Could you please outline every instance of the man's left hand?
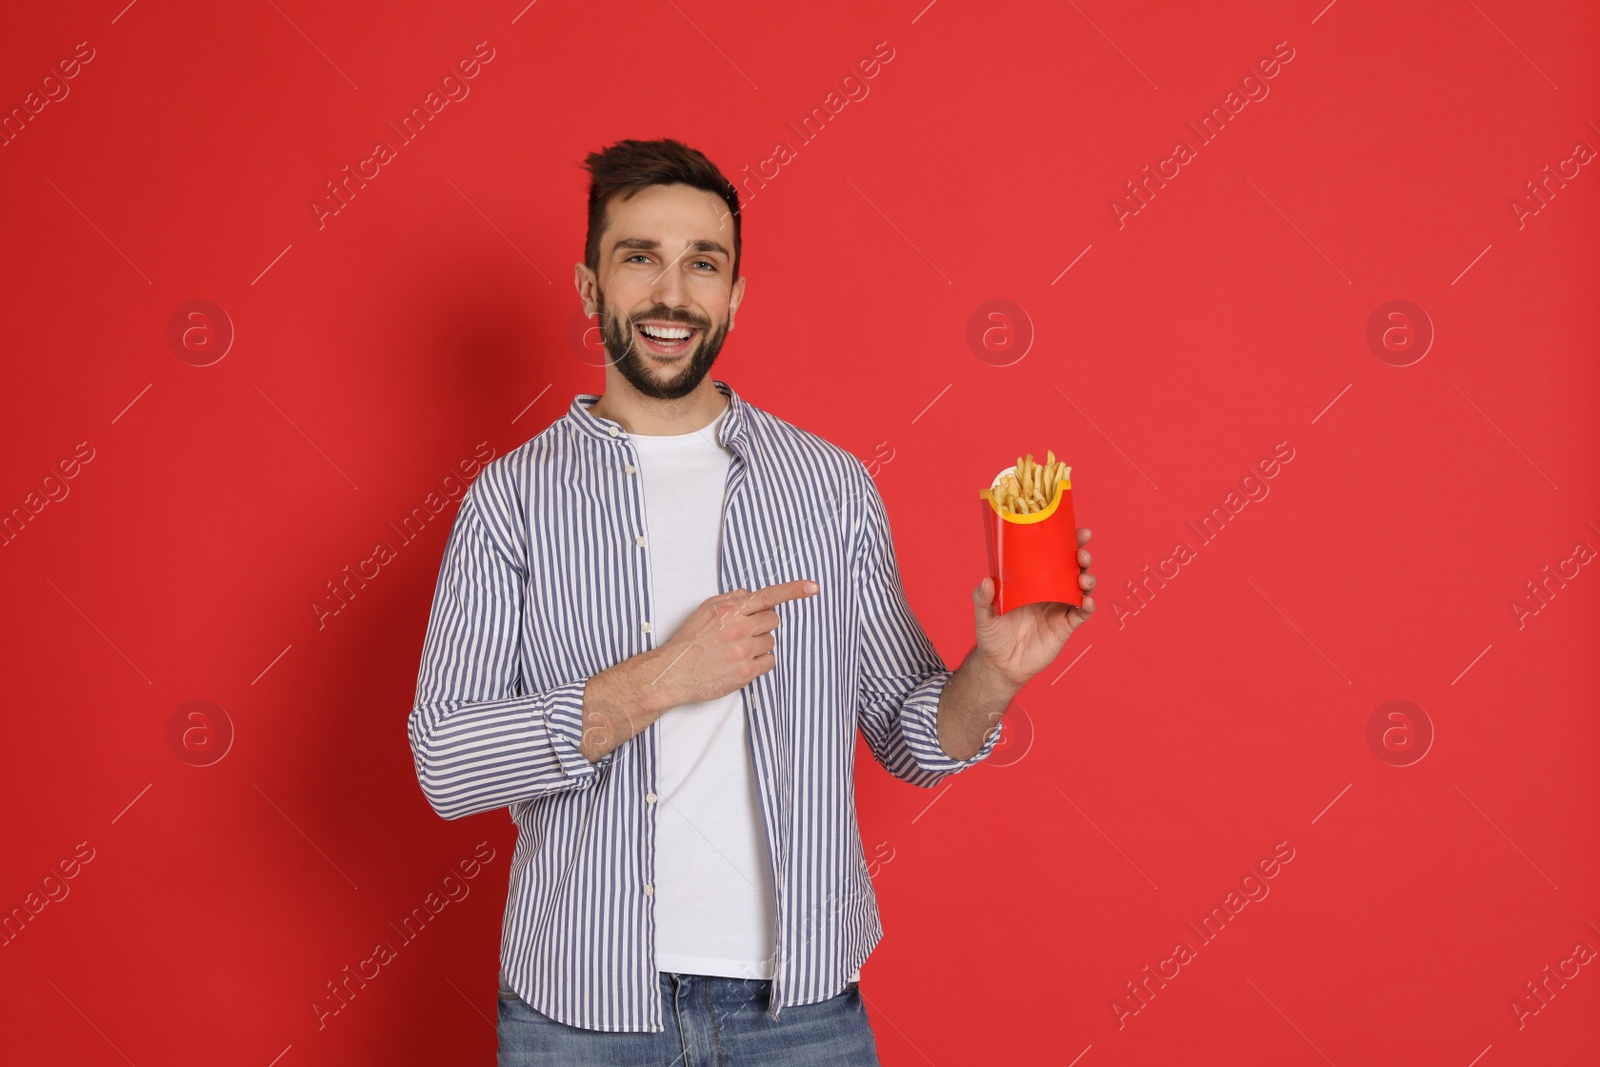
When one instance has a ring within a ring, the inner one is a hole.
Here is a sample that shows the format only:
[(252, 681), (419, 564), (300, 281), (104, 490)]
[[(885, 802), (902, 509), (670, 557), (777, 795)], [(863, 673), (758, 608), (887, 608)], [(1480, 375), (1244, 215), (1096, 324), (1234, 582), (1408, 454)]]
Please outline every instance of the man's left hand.
[(1079, 585), (1084, 594), (1082, 607), (1056, 602), (1041, 602), (1019, 606), (1001, 615), (994, 612), (995, 581), (987, 576), (973, 592), (976, 618), (977, 652), (991, 666), (1018, 689), (1055, 660), (1069, 637), (1094, 611), (1094, 602), (1089, 594), (1095, 586), (1095, 577), (1088, 572), (1090, 554), (1085, 547), (1091, 535), (1090, 529), (1078, 528)]

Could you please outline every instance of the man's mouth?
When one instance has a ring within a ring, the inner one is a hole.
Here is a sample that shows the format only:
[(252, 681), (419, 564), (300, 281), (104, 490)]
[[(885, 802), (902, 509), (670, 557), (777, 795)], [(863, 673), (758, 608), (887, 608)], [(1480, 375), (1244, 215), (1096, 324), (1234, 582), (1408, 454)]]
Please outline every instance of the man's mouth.
[(641, 338), (646, 350), (658, 356), (669, 357), (683, 353), (696, 339), (701, 331), (697, 328), (679, 325), (651, 324), (639, 324), (634, 327)]

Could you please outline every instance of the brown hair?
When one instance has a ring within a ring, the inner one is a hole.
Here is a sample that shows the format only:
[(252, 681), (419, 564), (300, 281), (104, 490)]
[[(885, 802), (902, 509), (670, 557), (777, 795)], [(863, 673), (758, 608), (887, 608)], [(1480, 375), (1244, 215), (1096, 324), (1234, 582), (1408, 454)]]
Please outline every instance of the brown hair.
[(737, 281), (741, 250), (741, 221), (737, 189), (708, 158), (700, 152), (672, 139), (648, 140), (621, 140), (599, 152), (590, 153), (583, 164), (591, 175), (588, 199), (588, 223), (584, 263), (598, 273), (600, 251), (599, 244), (607, 224), (607, 206), (613, 196), (619, 195), (625, 200), (649, 185), (680, 183), (715, 194), (727, 203), (732, 221), (732, 280)]

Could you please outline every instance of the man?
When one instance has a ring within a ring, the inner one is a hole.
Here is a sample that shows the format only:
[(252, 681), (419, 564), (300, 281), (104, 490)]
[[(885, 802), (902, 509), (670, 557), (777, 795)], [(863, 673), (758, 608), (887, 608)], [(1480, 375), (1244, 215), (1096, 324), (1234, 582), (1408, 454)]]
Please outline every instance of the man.
[(442, 560), (408, 732), (423, 792), (445, 819), (506, 807), (519, 829), (503, 931), (498, 1032), (501, 1064), (876, 1065), (875, 1046), (858, 985), (860, 967), (883, 934), (854, 813), (853, 752), (858, 727), (877, 760), (897, 777), (926, 788), (988, 756), (1009, 700), (1054, 658), (1094, 605), (1033, 604), (996, 616), (989, 577), (974, 592), (977, 646), (951, 673), (907, 606), (882, 499), (859, 459), (744, 400), (709, 373), (744, 296), (738, 192), (704, 155), (675, 141), (626, 141), (590, 156), (588, 241), (574, 278), (587, 315), (598, 318), (608, 356), (604, 395), (578, 394), (562, 419), (484, 469), (462, 501)]

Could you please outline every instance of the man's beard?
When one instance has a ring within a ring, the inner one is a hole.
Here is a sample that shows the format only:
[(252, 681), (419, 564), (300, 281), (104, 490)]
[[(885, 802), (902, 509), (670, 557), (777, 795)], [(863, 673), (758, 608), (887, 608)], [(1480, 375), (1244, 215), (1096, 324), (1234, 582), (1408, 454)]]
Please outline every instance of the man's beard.
[[(727, 321), (715, 332), (706, 331), (705, 324), (684, 312), (676, 313), (664, 308), (657, 308), (632, 320), (623, 318), (619, 321), (608, 315), (604, 295), (597, 291), (597, 303), (604, 344), (608, 359), (634, 388), (645, 396), (669, 400), (681, 399), (696, 389), (709, 371), (718, 355), (728, 331)], [(671, 322), (700, 330), (695, 349), (676, 375), (663, 381), (657, 379), (648, 356), (643, 350), (643, 342), (636, 339), (634, 321)]]

